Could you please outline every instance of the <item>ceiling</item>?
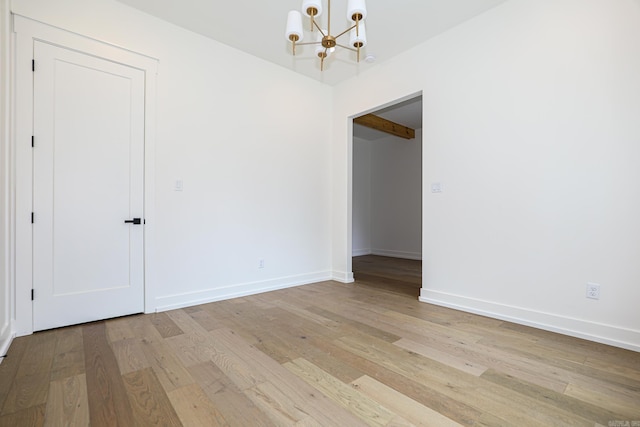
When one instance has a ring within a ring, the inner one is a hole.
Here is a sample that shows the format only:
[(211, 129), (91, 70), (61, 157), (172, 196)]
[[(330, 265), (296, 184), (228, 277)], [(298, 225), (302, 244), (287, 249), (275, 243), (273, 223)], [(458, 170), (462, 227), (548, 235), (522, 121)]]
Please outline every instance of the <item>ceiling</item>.
[[(506, 1), (505, 0), (366, 0), (368, 15), (366, 21), (368, 44), (361, 54), (362, 60), (367, 55), (375, 55), (375, 63), (357, 62), (355, 53), (338, 48), (325, 63), (325, 71), (321, 72), (319, 60), (314, 53), (314, 46), (298, 46), (296, 57), (292, 56), (290, 44), (284, 37), (288, 10), (300, 10), (303, 0), (282, 0), (275, 2), (260, 0), (231, 1), (207, 0), (117, 0), (123, 3), (164, 20), (327, 84), (335, 85), (385, 61), (445, 31)], [(422, 98), (418, 97), (380, 110), (372, 113), (392, 121), (416, 129), (422, 128)], [(350, 27), (346, 17), (347, 0), (333, 0), (331, 16), (332, 33), (335, 35)], [(353, 135), (371, 141), (385, 137), (385, 133), (355, 124)], [(327, 0), (322, 0), (325, 10), (320, 18), (321, 26), (326, 29), (327, 9)], [(338, 39), (339, 43), (348, 44), (348, 34)], [(307, 31), (305, 41), (313, 40)], [(304, 20), (305, 29), (310, 25)]]
[[(274, 2), (259, 0), (231, 1), (211, 0), (118, 0), (123, 3), (167, 21), (273, 63), (277, 64), (330, 85), (335, 85), (393, 57), (507, 0), (367, 0), (368, 15), (366, 21), (368, 44), (363, 50), (362, 59), (367, 54), (376, 56), (376, 61), (371, 64), (364, 61), (357, 63), (355, 53), (339, 48), (325, 63), (325, 71), (321, 73), (319, 60), (314, 53), (314, 46), (299, 46), (296, 58), (291, 55), (290, 43), (284, 38), (288, 10), (300, 10), (302, 0), (281, 0)], [(349, 27), (346, 15), (347, 0), (332, 0), (332, 33), (336, 35)], [(327, 0), (323, 0), (325, 10), (320, 19), (323, 27), (327, 25)], [(341, 44), (348, 44), (348, 34), (338, 39)], [(311, 36), (307, 33), (304, 41), (311, 41)], [(308, 20), (303, 23), (308, 27)]]

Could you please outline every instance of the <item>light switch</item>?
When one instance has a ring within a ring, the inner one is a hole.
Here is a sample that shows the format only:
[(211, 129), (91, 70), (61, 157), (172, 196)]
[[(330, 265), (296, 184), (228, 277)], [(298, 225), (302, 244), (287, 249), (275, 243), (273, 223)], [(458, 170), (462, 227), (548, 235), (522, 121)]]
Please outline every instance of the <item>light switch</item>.
[(442, 183), (438, 182), (436, 182), (431, 184), (431, 192), (434, 193), (441, 193), (443, 192), (443, 188)]
[(174, 187), (174, 191), (183, 191), (183, 181), (180, 179), (179, 179), (175, 181)]

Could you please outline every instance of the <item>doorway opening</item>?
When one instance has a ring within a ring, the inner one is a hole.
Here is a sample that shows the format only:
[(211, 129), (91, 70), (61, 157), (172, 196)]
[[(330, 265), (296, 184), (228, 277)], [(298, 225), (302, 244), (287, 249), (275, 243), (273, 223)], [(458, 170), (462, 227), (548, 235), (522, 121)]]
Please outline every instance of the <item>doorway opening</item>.
[(370, 113), (355, 118), (353, 126), (352, 189), (352, 268), (356, 284), (383, 287), (391, 291), (419, 297), (422, 281), (422, 95), (417, 95), (374, 110)]

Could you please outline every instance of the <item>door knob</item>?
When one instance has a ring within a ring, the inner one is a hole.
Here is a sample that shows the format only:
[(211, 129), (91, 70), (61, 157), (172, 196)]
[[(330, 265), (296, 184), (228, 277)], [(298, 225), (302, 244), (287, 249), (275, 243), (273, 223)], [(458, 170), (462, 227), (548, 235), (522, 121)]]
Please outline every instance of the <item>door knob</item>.
[(141, 218), (134, 218), (130, 220), (125, 220), (124, 223), (130, 223), (136, 225), (142, 224), (141, 223)]

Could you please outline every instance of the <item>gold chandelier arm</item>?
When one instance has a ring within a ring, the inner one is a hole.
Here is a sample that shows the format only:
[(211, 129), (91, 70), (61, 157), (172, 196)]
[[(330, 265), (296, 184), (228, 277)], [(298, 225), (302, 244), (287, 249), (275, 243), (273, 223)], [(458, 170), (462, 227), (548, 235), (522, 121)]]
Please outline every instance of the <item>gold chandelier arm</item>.
[[(336, 46), (349, 50), (353, 52), (358, 52), (358, 50), (341, 44), (337, 44)], [(298, 43), (299, 46), (302, 43)]]
[(354, 24), (354, 25), (347, 29), (342, 32), (336, 36), (335, 37), (336, 39), (347, 33), (352, 30), (352, 29), (357, 27), (358, 24)]
[(322, 35), (323, 37), (327, 35), (321, 28), (314, 19), (313, 23), (314, 25), (317, 29)]
[(323, 42), (305, 42), (303, 43), (296, 43), (297, 46), (308, 45), (318, 45), (322, 43)]

